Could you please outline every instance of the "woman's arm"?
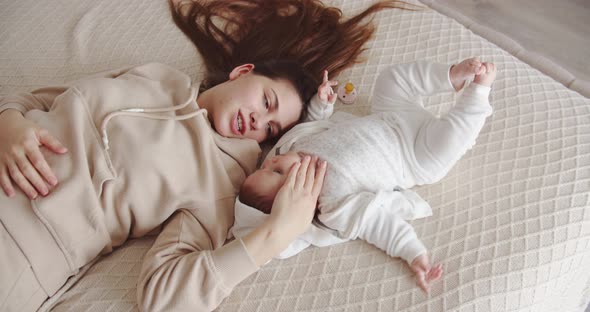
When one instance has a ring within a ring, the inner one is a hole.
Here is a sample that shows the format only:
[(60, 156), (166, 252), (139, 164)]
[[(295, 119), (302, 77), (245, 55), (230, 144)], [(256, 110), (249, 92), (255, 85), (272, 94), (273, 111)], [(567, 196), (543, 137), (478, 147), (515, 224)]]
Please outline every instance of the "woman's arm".
[(137, 287), (138, 306), (141, 311), (210, 311), (216, 308), (224, 298), (228, 296), (236, 285), (259, 268), (250, 255), (243, 242), (237, 240), (213, 250), (213, 244), (206, 230), (194, 214), (187, 210), (179, 210), (165, 224), (163, 229), (152, 247), (145, 256), (142, 266)]
[(273, 205), (273, 212), (270, 219), (242, 239), (237, 239), (214, 250), (209, 236), (203, 226), (193, 214), (186, 210), (179, 211), (167, 222), (154, 245), (146, 255), (141, 271), (137, 289), (139, 308), (143, 311), (178, 311), (182, 310), (209, 311), (215, 309), (231, 292), (235, 286), (287, 247), (289, 243), (306, 230), (311, 223), (317, 200), (325, 176), (326, 165), (317, 166), (317, 159), (311, 160), (307, 158), (300, 164), (296, 164), (291, 170), (286, 183), (280, 190)]

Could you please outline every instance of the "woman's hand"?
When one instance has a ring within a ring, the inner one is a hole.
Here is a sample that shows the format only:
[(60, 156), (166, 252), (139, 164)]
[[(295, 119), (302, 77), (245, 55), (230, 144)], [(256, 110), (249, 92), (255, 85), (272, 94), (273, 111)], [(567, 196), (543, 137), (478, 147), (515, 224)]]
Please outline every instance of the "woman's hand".
[(270, 216), (270, 219), (274, 227), (279, 230), (281, 235), (285, 236), (290, 241), (306, 231), (312, 221), (320, 192), (322, 187), (327, 165), (325, 161), (318, 161), (317, 157), (305, 156), (301, 163), (297, 163), (291, 168), (285, 184), (280, 188), (274, 200)]
[(305, 232), (310, 225), (314, 215), (318, 197), (322, 187), (327, 165), (325, 161), (318, 162), (317, 158), (312, 159), (307, 155), (301, 163), (297, 163), (290, 169), (288, 177), (285, 183), (279, 190), (274, 201), (269, 219), (242, 239), (248, 251), (258, 266), (263, 265), (284, 250), (296, 237)]
[(36, 199), (39, 194), (45, 196), (59, 182), (41, 152), (40, 146), (44, 146), (55, 153), (62, 154), (67, 152), (66, 148), (54, 137), (50, 133), (33, 122), (24, 118), (21, 113), (15, 110), (8, 110), (0, 114), (0, 185), (7, 196), (12, 197), (15, 193), (12, 181), (31, 199)]

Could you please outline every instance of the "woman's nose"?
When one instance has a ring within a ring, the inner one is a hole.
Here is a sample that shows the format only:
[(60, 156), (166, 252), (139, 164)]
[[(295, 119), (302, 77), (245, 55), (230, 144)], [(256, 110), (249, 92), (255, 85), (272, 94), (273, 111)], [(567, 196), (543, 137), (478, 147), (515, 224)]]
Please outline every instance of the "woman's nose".
[(251, 120), (251, 127), (255, 129), (259, 129), (264, 127), (265, 122), (263, 117), (261, 114), (254, 112), (252, 112), (250, 116)]
[(252, 112), (250, 116), (250, 121), (251, 127), (255, 128), (253, 129), (258, 129), (259, 127), (259, 125), (257, 123), (259, 119), (256, 113), (254, 112)]

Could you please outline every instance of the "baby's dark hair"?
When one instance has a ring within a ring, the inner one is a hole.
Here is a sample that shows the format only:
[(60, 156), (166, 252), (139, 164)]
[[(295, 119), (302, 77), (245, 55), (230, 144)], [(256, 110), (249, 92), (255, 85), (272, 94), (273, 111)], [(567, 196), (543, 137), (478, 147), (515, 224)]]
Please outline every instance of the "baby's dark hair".
[(268, 195), (270, 194), (261, 194), (257, 188), (256, 188), (254, 183), (247, 183), (247, 181), (241, 185), (239, 195), (239, 199), (242, 203), (258, 210), (266, 214), (270, 214), (274, 200), (276, 194)]

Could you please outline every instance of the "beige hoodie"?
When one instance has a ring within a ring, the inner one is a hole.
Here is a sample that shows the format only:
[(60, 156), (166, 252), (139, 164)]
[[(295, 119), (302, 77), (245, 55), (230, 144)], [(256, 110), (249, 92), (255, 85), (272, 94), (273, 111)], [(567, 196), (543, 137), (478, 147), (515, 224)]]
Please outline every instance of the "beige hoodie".
[(0, 193), (0, 219), (28, 259), (39, 281), (48, 294), (52, 295), (62, 286), (66, 279), (97, 256), (109, 252), (130, 238), (144, 236), (169, 219), (152, 249), (146, 257), (138, 286), (139, 305), (142, 310), (210, 310), (216, 307), (235, 285), (258, 269), (240, 239), (225, 245), (227, 233), (234, 220), (233, 207), (235, 197), (246, 175), (254, 170), (260, 151), (258, 144), (252, 140), (230, 139), (222, 137), (213, 130), (204, 110), (199, 110), (196, 103), (196, 89), (187, 75), (161, 64), (148, 65), (112, 72), (78, 81), (68, 86), (39, 89), (31, 93), (4, 97), (0, 102), (0, 113), (9, 108), (19, 109), (26, 118), (35, 122), (55, 136), (69, 149), (68, 153), (61, 155), (42, 151), (61, 183), (47, 196), (31, 201), (21, 192), (11, 199)]

